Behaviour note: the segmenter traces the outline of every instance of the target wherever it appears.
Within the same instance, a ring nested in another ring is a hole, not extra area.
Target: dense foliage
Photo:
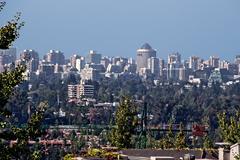
[[[113,128],[111,132],[110,138],[112,145],[116,146],[120,148],[129,148],[133,146],[131,142],[133,136],[135,132],[137,122],[136,113],[136,107],[132,100],[126,97],[123,97],[118,108],[117,107],[116,116],[116,128]]]
[[[29,140],[35,140],[42,135],[41,122],[43,118],[43,114],[46,104],[40,103],[33,114],[29,118],[27,124],[14,123],[14,116],[6,106],[10,97],[12,96],[15,88],[20,85],[24,78],[25,66],[17,66],[16,68],[11,70],[0,73],[0,155],[1,159],[9,160],[12,159],[25,159],[23,160],[32,159],[41,159],[41,151],[36,148],[29,146]],[[0,49],[8,49],[12,45],[13,41],[17,39],[19,35],[19,29],[22,27],[23,23],[19,22],[20,18],[20,14],[17,14],[13,20],[8,22],[6,25],[0,28]],[[2,10],[6,3],[4,2],[0,2],[0,11]]]
[[[139,77],[135,75],[126,76],[122,75],[116,79],[106,78],[97,83],[93,83],[96,89],[96,98],[98,102],[119,102],[121,96],[128,95],[133,101],[140,100],[145,95],[147,95],[148,113],[152,118],[148,120],[148,125],[155,126],[168,123],[170,121],[174,124],[178,124],[182,123],[185,126],[189,124],[196,123],[208,126],[208,136],[204,139],[201,140],[204,144],[206,148],[211,147],[214,141],[219,141],[224,140],[221,136],[218,122],[219,120],[218,113],[226,112],[226,118],[229,119],[229,117],[234,115],[239,110],[240,96],[240,83],[234,83],[223,88],[220,84],[213,84],[212,87],[192,85],[184,82],[177,85],[170,84],[166,85],[160,85],[156,86],[148,81],[144,81]],[[33,98],[33,103],[36,105],[45,100],[49,103],[49,107],[46,112],[47,121],[45,120],[46,124],[50,125],[59,124],[68,124],[87,125],[95,125],[99,124],[104,125],[109,125],[112,121],[116,111],[114,107],[112,108],[95,107],[92,105],[86,106],[82,106],[78,104],[67,102],[67,85],[70,83],[77,83],[71,77],[61,80],[53,79],[55,78],[50,76],[45,80],[38,80],[30,83],[32,84],[31,94]],[[64,112],[66,112],[66,117],[58,118],[52,113],[58,111],[57,98],[58,92],[63,93],[59,95],[62,103],[60,105]],[[162,144],[167,143],[169,138],[162,135],[157,135],[153,137],[164,142]],[[140,114],[143,106],[142,104],[136,104],[136,111]],[[21,95],[26,98],[27,89],[21,88]],[[19,104],[20,111],[22,108],[26,108],[25,104]],[[18,111],[12,103],[9,107]],[[100,133],[101,131],[94,130],[95,133]],[[20,117],[25,117],[23,112]],[[169,147],[168,145],[163,148]]]
[[[8,49],[12,44],[19,36],[19,31],[24,24],[24,22],[19,22],[20,20],[20,13],[17,13],[15,17],[10,21],[7,22],[7,24],[0,28],[0,49]],[[0,2],[0,11],[2,10],[6,3],[4,2]]]

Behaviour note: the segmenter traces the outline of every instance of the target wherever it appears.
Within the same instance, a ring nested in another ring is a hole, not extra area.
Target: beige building
[[[156,50],[152,49],[152,47],[147,43],[145,43],[142,47],[137,50],[137,56],[136,61],[137,67],[137,71],[138,73],[141,69],[142,68],[148,68],[148,59],[152,57],[156,57]]]

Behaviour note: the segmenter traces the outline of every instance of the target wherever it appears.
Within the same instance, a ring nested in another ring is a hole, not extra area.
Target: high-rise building
[[[30,50],[32,49],[28,50],[24,50],[20,55],[20,57],[21,61],[25,61],[27,66],[28,71],[31,72],[36,72],[38,70],[39,62],[39,57],[38,53],[34,50]]]
[[[110,63],[110,62],[109,58],[105,57],[104,56],[101,60],[100,65],[101,63],[104,67],[106,69]]]
[[[87,56],[86,57],[86,63],[91,64],[92,63],[96,64],[100,64],[101,60],[101,56],[102,58],[101,54],[99,54],[95,51],[94,50],[90,50]]]
[[[179,68],[179,80],[184,81],[186,80],[186,70],[183,66],[182,68]]]
[[[169,54],[168,57],[168,64],[172,64],[173,63],[177,64],[181,64],[181,53],[180,55],[177,51],[176,53]]]
[[[9,63],[14,63],[16,60],[16,48],[11,48],[7,49],[0,49],[0,73],[4,71],[5,69],[4,70],[4,65],[11,64]]]
[[[147,43],[146,43],[142,45],[142,47],[137,50],[137,57],[136,61],[137,65],[137,71],[138,73],[141,69],[142,68],[148,68],[148,58],[155,57],[156,57],[156,52],[157,54],[156,50],[152,49],[152,47]]]
[[[159,77],[160,71],[159,59],[155,57],[152,57],[148,59],[148,70],[149,68],[151,72],[155,77]]]
[[[42,73],[43,73],[47,76],[52,75],[54,74],[55,68],[54,64],[50,64],[46,62],[41,62],[39,65],[39,72]]]
[[[79,86],[79,91],[80,97],[93,97],[94,95],[94,85],[88,84],[84,81],[81,81],[80,85]]]
[[[74,85],[68,85],[68,98],[71,99],[89,98],[94,96],[94,85],[88,84],[84,81],[81,80],[80,84]]]
[[[142,47],[137,50],[137,56],[136,60],[137,66],[137,71],[138,73],[141,69],[142,68],[148,68],[148,59],[152,57],[156,57],[156,50],[152,49],[152,48],[148,43],[144,43],[146,44],[142,45]]]
[[[68,85],[68,98],[71,99],[75,99],[79,98],[79,85]]]
[[[116,63],[119,62],[121,58],[119,57],[112,57],[111,60],[112,64],[114,65],[118,64]]]
[[[240,64],[240,55],[236,55],[235,60],[234,60],[236,64]]]
[[[72,67],[76,68],[76,63],[77,59],[80,59],[82,57],[76,54],[74,54],[74,55],[70,57],[70,62]]]
[[[194,71],[198,70],[200,66],[200,58],[196,56],[191,56],[189,59],[189,68],[193,70]]]
[[[87,80],[98,81],[100,78],[100,72],[97,70],[92,68],[86,67],[85,68],[81,70],[81,79],[83,80]]]
[[[179,68],[177,64],[175,63],[169,63],[167,69],[167,79],[170,80],[178,80],[179,78]]]
[[[210,56],[209,63],[209,65],[210,67],[219,68],[220,59],[219,58],[214,56]]]
[[[121,67],[121,66],[114,64],[109,64],[106,70],[107,73],[121,73],[123,71]]]
[[[50,50],[49,54],[48,52],[46,56],[43,57],[47,58],[45,60],[50,63],[52,64],[56,64],[63,65],[65,64],[65,58],[64,54],[60,51]]]
[[[132,73],[136,73],[136,64],[132,64],[131,63],[127,64],[124,68],[124,72]]]
[[[216,69],[212,70],[212,72],[209,77],[208,82],[208,86],[212,86],[213,83],[218,83],[216,82],[221,83],[222,83],[222,76],[219,68],[214,68]]]
[[[219,67],[221,69],[228,69],[228,67],[230,63],[231,62],[229,62],[225,60],[221,61],[220,60]]]
[[[163,69],[164,71],[164,66],[165,64],[164,59],[159,59],[160,73],[161,78],[163,75],[164,77]]]
[[[84,68],[85,64],[85,58],[83,57],[79,57],[81,58],[77,58],[76,61],[76,67],[78,71],[80,71]]]
[[[128,58],[128,63],[131,64],[135,64],[135,60],[132,58]]]

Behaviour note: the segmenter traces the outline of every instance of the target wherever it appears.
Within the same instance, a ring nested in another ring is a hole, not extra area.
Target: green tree
[[[0,49],[8,49],[12,44],[19,36],[19,31],[24,24],[24,22],[19,22],[21,13],[17,13],[15,17],[10,21],[7,22],[7,24],[0,28]],[[3,9],[6,3],[7,2],[0,2],[0,12]]]
[[[164,143],[162,144],[165,144],[164,148],[174,148],[174,135],[172,129],[172,122],[170,122],[169,127],[169,129],[166,135],[166,136],[163,141]]]
[[[213,143],[211,139],[206,135],[205,137],[204,135],[203,144],[203,148],[205,149],[209,149],[213,148]]]
[[[71,160],[75,157],[71,154],[68,154],[64,156],[64,160]]]
[[[35,150],[29,147],[28,142],[30,140],[36,140],[42,133],[41,127],[41,123],[43,116],[45,104],[41,103],[40,105],[32,115],[28,122],[22,127],[17,127],[21,125],[19,124],[16,126],[11,123],[10,118],[14,119],[10,111],[6,107],[6,103],[7,105],[9,99],[13,93],[14,88],[21,83],[24,78],[23,74],[26,68],[23,64],[23,66],[18,66],[14,69],[0,73],[0,155],[1,159],[7,160],[14,159],[26,159],[24,160],[33,159],[39,159],[41,158],[38,150]],[[8,49],[12,44],[19,36],[19,29],[23,26],[23,22],[20,22],[20,13],[17,13],[13,20],[7,22],[7,24],[0,28],[0,49]],[[2,10],[6,3],[4,2],[0,2],[0,11]],[[16,144],[10,145],[11,140],[15,140]]]
[[[240,140],[240,114],[238,111],[234,116],[230,116],[230,118],[228,119],[225,112],[218,114],[218,120],[220,132],[220,135],[221,137],[224,142],[228,142],[233,144],[239,142]]]
[[[178,149],[182,149],[186,147],[186,139],[185,135],[183,131],[183,126],[181,122],[180,125],[180,130],[177,135],[175,141],[175,147]]]
[[[133,144],[131,142],[133,136],[135,132],[137,122],[136,111],[136,107],[134,103],[131,99],[127,97],[123,97],[121,100],[120,104],[116,112],[116,128],[113,128],[110,134],[110,140],[112,144],[112,145],[116,146],[120,148],[131,148]]]

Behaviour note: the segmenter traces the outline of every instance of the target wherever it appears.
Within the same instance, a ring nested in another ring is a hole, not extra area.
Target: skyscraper
[[[194,71],[198,70],[200,67],[200,58],[195,56],[191,56],[189,59],[189,68],[190,68]]]
[[[234,62],[237,64],[240,64],[240,55],[236,55]]]
[[[14,63],[16,59],[16,48],[11,48],[7,49],[0,49],[0,72],[2,72],[6,69],[4,69],[4,65],[11,64],[9,63]]]
[[[76,68],[76,63],[77,59],[80,59],[82,57],[76,54],[74,54],[74,55],[70,57],[70,62],[72,67]]]
[[[163,77],[164,75],[164,70],[163,72],[165,64],[165,63],[163,59],[159,59],[160,72],[160,76]]]
[[[28,50],[24,50],[20,55],[21,60],[26,62],[27,66],[27,68],[29,71],[30,72],[36,72],[38,70],[39,62],[39,57],[38,53],[34,50],[30,50],[32,49]]]
[[[99,54],[95,51],[94,50],[90,50],[90,51],[86,57],[86,63],[91,64],[92,63],[96,64],[100,64],[101,60],[101,54]]]
[[[77,58],[76,61],[76,67],[78,70],[79,71],[80,71],[84,68],[85,64],[85,58],[83,57],[79,57],[81,58]]]
[[[141,68],[148,68],[148,59],[152,57],[156,57],[156,50],[152,49],[152,48],[148,43],[144,43],[146,44],[142,45],[142,47],[137,50],[137,56],[136,60],[137,66],[137,72],[139,72]]]
[[[149,68],[151,72],[154,76],[155,77],[159,77],[160,72],[160,68],[159,59],[155,57],[152,57],[148,59],[148,70]]]
[[[65,58],[64,54],[60,51],[50,50],[49,54],[48,52],[47,55],[45,57],[47,62],[52,63],[50,64],[55,64],[64,65],[65,63]]]
[[[181,62],[181,55],[177,52],[175,53],[173,53],[168,56],[168,64],[173,64],[171,63],[180,64]]]
[[[219,58],[214,56],[210,56],[209,63],[210,66],[215,68],[219,68],[219,64],[220,60]]]

